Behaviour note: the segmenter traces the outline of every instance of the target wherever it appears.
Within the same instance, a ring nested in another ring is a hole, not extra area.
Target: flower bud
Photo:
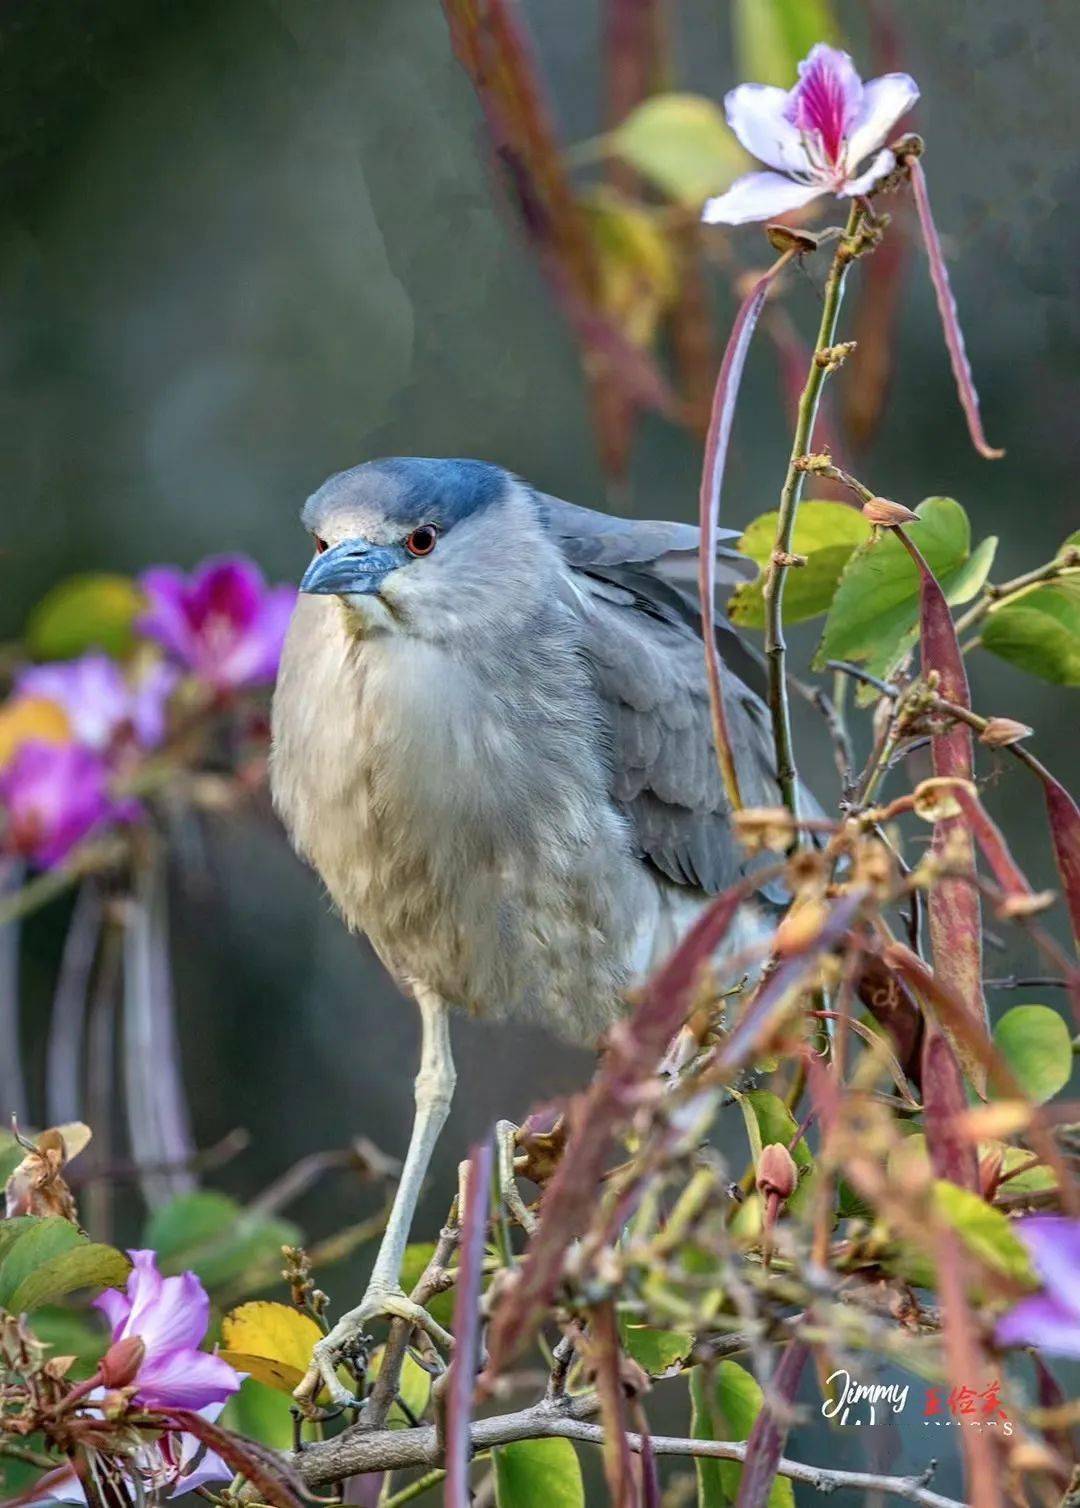
[[[100,1366],[102,1381],[107,1389],[114,1390],[130,1386],[136,1377],[146,1355],[146,1346],[140,1336],[129,1336],[113,1343],[106,1352]]]
[[[772,1143],[763,1147],[758,1160],[756,1176],[756,1187],[764,1195],[775,1195],[781,1200],[786,1201],[794,1191],[798,1182],[798,1169],[787,1147],[781,1143]]]
[[[980,742],[991,747],[1006,747],[1029,737],[1034,731],[1031,727],[1013,719],[1004,717],[991,717],[980,735]]]
[[[883,497],[877,496],[866,501],[861,510],[864,517],[871,524],[883,527],[895,527],[902,524],[919,522],[918,515],[905,506]]]

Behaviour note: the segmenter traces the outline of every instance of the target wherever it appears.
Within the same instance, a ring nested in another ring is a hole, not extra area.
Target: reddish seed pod
[[[112,1344],[105,1354],[100,1369],[103,1382],[106,1388],[115,1390],[130,1386],[137,1375],[146,1354],[146,1348],[141,1336],[129,1336]]]
[[[772,1143],[763,1147],[757,1164],[756,1185],[759,1191],[766,1195],[775,1195],[785,1202],[795,1190],[798,1180],[798,1169],[787,1147],[781,1143]]]

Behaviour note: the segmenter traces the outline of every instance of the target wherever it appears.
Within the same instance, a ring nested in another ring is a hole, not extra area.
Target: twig
[[[319,1487],[362,1473],[437,1465],[438,1444],[434,1425],[412,1430],[348,1431],[332,1440],[311,1443],[289,1462],[309,1487]],[[586,1394],[556,1408],[544,1401],[524,1410],[474,1421],[469,1435],[474,1452],[521,1440],[559,1437],[602,1446],[605,1435],[601,1427],[586,1421],[599,1407],[595,1394]],[[843,1489],[862,1493],[881,1492],[927,1508],[963,1508],[962,1504],[928,1489],[925,1476],[892,1476],[827,1469],[782,1457],[777,1473],[826,1494]],[[654,1435],[651,1445],[656,1455],[671,1455],[745,1461],[746,1441],[713,1441]],[[639,1453],[643,1444],[639,1434],[627,1433],[629,1449]]]
[[[994,607],[1009,598],[1020,595],[1032,587],[1066,577],[1080,575],[1080,550],[1071,547],[1052,560],[999,586],[989,585],[985,586],[981,595],[969,610],[956,621],[956,632],[960,635],[982,621]]]
[[[401,1508],[441,1483],[447,1474],[443,1468],[435,1468],[380,1502],[380,1508]]]
[[[817,340],[803,391],[799,400],[797,421],[787,471],[780,498],[775,541],[763,588],[766,618],[765,648],[768,672],[768,703],[771,717],[779,790],[785,806],[797,816],[797,782],[786,681],[786,643],[783,632],[783,593],[787,569],[791,563],[796,517],[805,475],[799,465],[811,445],[822,387],[830,364],[818,358],[834,345],[841,301],[848,268],[857,252],[856,238],[863,212],[859,205],[853,202],[844,235],[835,252],[825,286],[823,307]]]
[[[1069,980],[1052,976],[1042,976],[1020,977],[1013,975],[996,978],[988,978],[983,981],[986,988],[1006,989],[1029,988],[1054,988],[1067,989],[1071,988]]]
[[[827,660],[826,668],[849,676],[872,687],[891,699],[895,699],[901,694],[901,688],[893,684],[880,679],[861,668],[847,661],[841,660]]]

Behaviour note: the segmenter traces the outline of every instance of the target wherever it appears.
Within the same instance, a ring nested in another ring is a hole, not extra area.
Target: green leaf
[[[102,1323],[102,1316],[84,1317],[70,1308],[43,1306],[34,1313],[33,1330],[36,1337],[51,1348],[50,1356],[73,1356],[77,1359],[68,1377],[74,1380],[82,1380],[94,1371],[107,1345],[107,1333]]]
[[[0,1248],[0,1308],[12,1309],[12,1299],[20,1286],[38,1267],[86,1242],[86,1238],[69,1222],[59,1217],[40,1218],[27,1216],[9,1223],[18,1226],[15,1237]],[[0,1231],[7,1231],[9,1221],[0,1224]]]
[[[703,1440],[747,1440],[764,1401],[762,1391],[754,1376],[732,1360],[721,1360],[713,1369],[695,1368],[690,1374],[690,1389],[692,1409],[691,1436]],[[698,1457],[694,1460],[698,1478],[699,1508],[723,1508],[735,1502],[742,1473],[742,1463]],[[795,1508],[793,1488],[789,1479],[777,1477],[767,1500],[768,1508]]]
[[[4,1305],[14,1313],[28,1312],[45,1303],[50,1303],[79,1289],[117,1287],[123,1286],[131,1269],[131,1264],[125,1255],[113,1247],[96,1243],[85,1242],[67,1251],[60,1252],[34,1268],[10,1294]],[[4,1275],[0,1272],[0,1284],[4,1284]]]
[[[652,1377],[661,1376],[685,1360],[693,1347],[695,1338],[692,1333],[683,1331],[670,1331],[639,1324],[626,1323],[621,1327],[624,1351]]]
[[[885,530],[854,551],[844,569],[830,607],[821,643],[813,662],[816,669],[822,669],[829,658],[863,662],[871,673],[887,679],[918,639],[919,575],[913,562],[893,532]],[[992,564],[997,542],[993,536],[983,541],[973,553],[970,548],[970,525],[963,507],[953,499],[940,497],[923,500],[916,509],[920,523],[910,526],[912,538],[924,556],[952,606],[968,601],[982,588]],[[865,702],[876,694],[864,688],[859,698]]]
[[[981,639],[983,646],[999,657],[1027,672],[1054,684],[1080,686],[1080,596],[1069,581],[1044,585],[1012,602],[1006,602],[991,611],[982,628]]]
[[[839,503],[813,500],[801,504],[796,521],[792,551],[806,558],[806,564],[788,572],[784,592],[784,620],[789,623],[807,620],[827,611],[842,572],[854,549],[868,540],[871,528],[858,510]],[[738,548],[763,569],[756,580],[738,585],[728,604],[730,619],[738,625],[756,628],[765,627],[765,611],[763,595],[764,571],[770,559],[775,540],[777,512],[773,510],[749,523],[738,543]]]
[[[584,1489],[577,1455],[571,1442],[564,1439],[551,1438],[516,1441],[493,1450],[497,1508],[585,1508]]]
[[[26,1155],[26,1151],[9,1132],[0,1131],[0,1185],[6,1184],[7,1179]],[[2,1252],[2,1232],[8,1230],[12,1222],[7,1220],[0,1222],[0,1252]]]
[[[1028,1097],[1040,1104],[1050,1099],[1068,1083],[1072,1073],[1073,1057],[1069,1028],[1063,1018],[1051,1008],[1038,1004],[1014,1006],[1002,1016],[993,1030],[994,1045],[1003,1056]]]
[[[727,124],[721,109],[711,100],[691,94],[669,93],[654,95],[633,110],[604,140],[609,150],[630,164],[671,198],[688,205],[698,206],[709,196],[724,191],[748,165],[747,158]]]
[[[422,1275],[436,1249],[434,1243],[417,1242],[409,1245],[406,1250],[401,1269],[400,1279],[402,1287],[407,1294],[411,1292]],[[425,1307],[435,1320],[445,1328],[451,1328],[453,1323],[454,1295],[453,1289],[435,1296]]]
[[[238,1393],[231,1397],[219,1422],[226,1427],[275,1449],[286,1450],[292,1447],[294,1429],[292,1415],[293,1402],[291,1395],[247,1377]]]
[[[988,1204],[977,1194],[945,1180],[935,1180],[934,1199],[938,1212],[953,1228],[970,1251],[986,1264],[1014,1279],[1034,1285],[1037,1281],[1027,1249],[1016,1233],[1008,1217],[1000,1210]]]
[[[55,585],[32,610],[26,626],[25,641],[30,654],[36,659],[49,660],[72,658],[94,647],[117,657],[128,654],[134,645],[134,621],[146,604],[135,583],[127,577],[114,574],[87,574],[72,577]]]
[[[161,1270],[168,1274],[193,1269],[209,1288],[219,1287],[250,1274],[257,1281],[280,1265],[280,1246],[298,1244],[301,1232],[289,1221],[249,1212],[220,1191],[205,1190],[181,1195],[151,1215],[144,1234],[144,1243],[157,1252]]]
[[[740,79],[790,88],[796,81],[798,64],[818,41],[837,43],[841,40],[829,0],[735,0],[733,18],[736,61],[735,76]]]
[[[779,1142],[788,1147],[798,1130],[798,1125],[788,1108],[778,1096],[767,1090],[756,1090],[741,1094],[735,1093],[743,1113],[755,1164],[764,1145]],[[793,1214],[799,1214],[811,1196],[811,1186],[815,1166],[813,1156],[803,1137],[790,1152],[799,1170],[799,1184],[786,1204]]]

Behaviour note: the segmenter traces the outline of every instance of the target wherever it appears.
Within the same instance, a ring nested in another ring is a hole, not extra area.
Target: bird
[[[317,872],[346,926],[365,935],[384,965],[420,1007],[422,1038],[412,1134],[390,1214],[365,1295],[320,1342],[299,1395],[309,1402],[324,1384],[336,1401],[348,1400],[335,1366],[372,1319],[393,1315],[422,1326],[444,1346],[452,1340],[400,1287],[400,1271],[420,1187],[450,1108],[455,1079],[447,1016],[454,1008],[480,1017],[530,1017],[580,1039],[595,1041],[620,1010],[627,989],[671,949],[711,897],[749,872],[752,864],[737,839],[714,748],[699,603],[690,583],[700,531],[688,523],[615,517],[550,496],[497,464],[474,459],[395,457],[367,461],[331,476],[305,503],[300,517],[314,544],[286,637],[273,699],[270,778],[273,801],[296,850]],[[719,618],[726,718],[743,798],[749,806],[776,806],[778,797],[769,713],[749,683],[758,667],[732,627]],[[717,580],[732,585],[755,570],[733,547],[734,530],[718,531]],[[750,906],[730,942],[743,947],[763,923]]]

